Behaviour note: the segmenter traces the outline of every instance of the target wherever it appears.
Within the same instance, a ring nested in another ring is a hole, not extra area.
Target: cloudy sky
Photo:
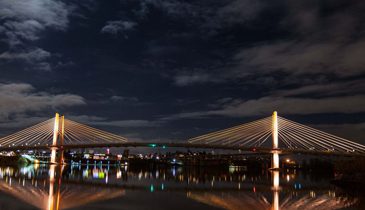
[[[137,140],[179,141],[190,137],[268,116],[276,109],[281,116],[360,142],[365,143],[365,9],[365,2],[361,0],[302,0],[298,1],[240,0],[208,0],[194,1],[172,0],[110,0],[106,1],[88,0],[83,1],[69,0],[0,0],[0,134],[4,135],[49,118],[57,111],[74,120]]]

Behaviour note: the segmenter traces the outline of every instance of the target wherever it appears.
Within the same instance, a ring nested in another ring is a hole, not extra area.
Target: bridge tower
[[[63,144],[64,138],[64,116],[60,116],[57,112],[55,115],[55,117],[53,131],[53,139],[51,147],[51,164],[58,164],[63,162],[63,150],[60,146],[64,145]],[[60,159],[56,160],[57,156],[57,151],[58,153],[59,158]]]
[[[59,146],[60,146],[58,151],[59,157],[58,163],[63,164],[64,158],[64,150],[62,146],[64,145],[64,140],[65,128],[65,124],[64,115],[62,115],[61,118],[61,123],[60,136],[59,134],[60,139],[59,144],[60,142]]]
[[[278,142],[278,124],[277,113],[278,112],[274,111],[272,117],[272,150],[273,148],[272,155],[273,153],[272,160],[272,169],[279,169],[279,159]]]

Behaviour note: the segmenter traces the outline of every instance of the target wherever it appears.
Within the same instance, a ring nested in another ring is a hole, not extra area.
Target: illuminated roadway
[[[120,143],[105,143],[95,144],[97,143],[89,144],[72,144],[60,146],[41,145],[37,146],[22,146],[4,147],[0,147],[0,151],[12,151],[39,150],[62,149],[64,150],[86,148],[111,148],[116,147],[120,148],[137,147],[162,148],[162,149],[173,148],[201,149],[227,150],[253,153],[262,154],[272,154],[273,152],[277,152],[281,154],[297,154],[320,155],[343,156],[365,156],[364,154],[359,154],[351,152],[343,153],[345,152],[323,151],[316,151],[300,149],[294,149],[282,148],[274,149],[259,147],[251,147],[235,146],[225,145],[203,144],[181,143],[173,143],[169,142],[165,143],[161,142],[156,143],[154,142],[124,142]]]

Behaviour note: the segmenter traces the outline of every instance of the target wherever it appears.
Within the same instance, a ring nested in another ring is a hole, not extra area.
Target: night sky
[[[194,136],[269,116],[275,109],[283,117],[365,144],[365,1],[341,0],[289,0],[285,1],[261,0],[197,0],[193,1],[171,0],[84,0],[0,0],[0,136],[5,135],[52,117],[56,111],[70,119],[125,136],[131,140],[182,141]]]

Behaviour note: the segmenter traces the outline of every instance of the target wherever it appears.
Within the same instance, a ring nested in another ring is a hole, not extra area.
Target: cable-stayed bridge
[[[273,154],[273,168],[279,168],[279,154],[292,153],[301,153],[327,155],[365,156],[365,146],[361,144],[318,130],[278,116],[275,111],[272,116],[261,119],[248,123],[217,131],[192,138],[187,141],[182,143],[130,142],[126,138],[70,120],[56,113],[55,117],[10,135],[0,138],[0,151],[29,150],[42,150],[47,149],[51,150],[51,162],[56,163],[63,159],[63,150],[67,149],[86,148],[119,147],[176,147],[210,149],[222,149],[248,151],[258,153],[268,153]],[[58,161],[56,153],[60,153]]]

